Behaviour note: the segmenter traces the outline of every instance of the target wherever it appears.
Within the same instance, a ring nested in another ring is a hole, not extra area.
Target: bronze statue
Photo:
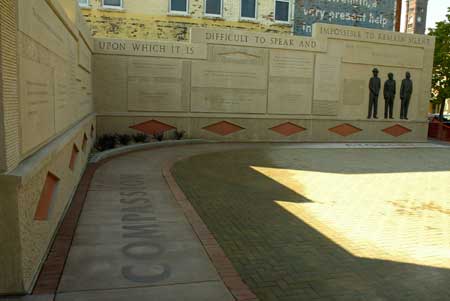
[[[406,78],[402,80],[400,92],[401,103],[400,118],[402,119],[406,119],[407,121],[408,109],[410,100],[413,90],[413,84],[411,79],[409,78],[411,77],[410,72],[406,72],[405,76]]]
[[[389,116],[389,119],[393,119],[393,105],[395,97],[396,91],[396,83],[394,79],[393,78],[393,73],[388,73],[388,80],[385,81],[384,86],[383,93],[385,101],[384,119],[387,119]]]
[[[373,77],[370,79],[369,84],[369,88],[370,92],[369,97],[369,103],[368,118],[369,120],[372,116],[372,111],[373,113],[373,118],[376,119],[378,118],[377,115],[378,97],[381,85],[381,82],[379,77],[378,76],[378,70],[379,69],[375,68],[371,71],[373,72]]]

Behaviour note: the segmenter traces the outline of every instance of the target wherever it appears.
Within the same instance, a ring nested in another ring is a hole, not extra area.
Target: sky
[[[450,7],[450,0],[429,0],[428,5],[426,25],[427,31],[428,33],[428,28],[435,28],[435,23],[439,21],[443,21],[446,17],[445,16],[447,13],[447,8]],[[406,0],[403,0],[402,11],[402,16],[401,31],[404,31],[405,26],[406,4]]]

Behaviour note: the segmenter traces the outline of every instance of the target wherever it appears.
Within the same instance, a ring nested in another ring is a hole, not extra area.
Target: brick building
[[[261,32],[311,35],[311,23],[320,22],[373,28],[378,29],[393,30],[396,0],[387,0],[380,4],[374,0],[363,2],[355,6],[344,1],[339,3],[330,1],[318,0],[317,3],[311,0],[144,0],[78,0],[86,20],[90,23],[94,36],[159,40],[185,41],[189,39],[189,28],[198,26],[205,27],[215,27],[247,30]],[[307,30],[299,32],[303,25]],[[388,25],[383,27],[381,22]],[[361,21],[366,18],[366,22]]]
[[[406,0],[406,25],[405,32],[409,33],[424,34],[426,29],[426,20],[428,0]]]

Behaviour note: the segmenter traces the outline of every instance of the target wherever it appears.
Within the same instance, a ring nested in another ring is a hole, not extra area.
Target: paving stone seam
[[[179,204],[192,228],[204,247],[205,250],[223,282],[237,301],[260,301],[256,296],[243,281],[231,262],[215,238],[181,189],[176,182],[171,172],[173,165],[177,162],[188,157],[187,155],[186,157],[180,157],[164,162],[162,168],[162,174],[166,181],[175,199]]]

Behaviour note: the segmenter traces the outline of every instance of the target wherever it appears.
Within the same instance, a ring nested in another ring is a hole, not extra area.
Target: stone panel
[[[280,114],[310,114],[312,97],[313,79],[314,54],[296,51],[271,50],[270,55],[269,83],[268,102],[268,112]]]
[[[363,64],[367,64],[375,66],[393,66],[409,68],[422,68],[423,62],[424,50],[420,48],[399,46],[378,44],[359,42],[346,42],[344,46],[344,52],[342,60],[343,62]]]
[[[19,0],[19,30],[23,32],[33,39],[46,46],[51,51],[62,57],[68,57],[68,50],[69,46],[68,42],[68,38],[72,38],[67,31],[65,26],[49,6],[46,1],[40,0]]]
[[[22,153],[27,153],[32,149],[44,141],[50,138],[55,132],[54,124],[55,120],[54,115],[54,106],[53,73],[52,69],[46,66],[22,57],[20,67],[20,83],[21,115],[21,129]]]
[[[95,55],[94,60],[93,76],[94,92],[94,100],[95,108],[98,113],[107,112],[122,112],[127,111],[127,78],[128,58],[119,56]]]
[[[266,90],[241,89],[229,88],[201,88],[193,87],[191,90],[191,112],[216,112],[239,113],[266,113],[266,99],[267,97]]]
[[[268,56],[268,52],[266,49],[246,47],[230,46],[222,46],[212,45],[208,47],[208,60],[211,61],[225,63],[247,64],[252,65],[267,65]]]
[[[256,47],[285,49],[321,52],[326,51],[326,39],[321,39],[305,37],[276,35],[278,34],[259,33],[246,31],[232,30],[215,29],[199,27],[191,27],[191,42],[196,43],[216,44],[227,45],[234,45]]]
[[[147,56],[166,57],[179,58],[202,59],[206,59],[206,45],[201,44],[179,43],[175,42],[155,41],[129,40],[125,39],[121,40],[102,38],[96,38],[94,41],[94,52],[104,54],[128,55],[133,56]]]
[[[183,71],[186,67],[181,60],[176,60],[149,58],[130,58],[128,65],[128,109],[132,111],[184,111],[188,109],[188,93],[185,82],[187,79]]]
[[[82,39],[81,41],[78,41],[78,62],[79,66],[80,66],[86,70],[86,71],[91,72],[91,53],[89,49]]]
[[[367,97],[366,98],[367,90],[367,82],[366,80],[358,79],[344,79],[344,84],[343,88],[344,92],[343,97],[343,104],[346,105],[361,105]]]

